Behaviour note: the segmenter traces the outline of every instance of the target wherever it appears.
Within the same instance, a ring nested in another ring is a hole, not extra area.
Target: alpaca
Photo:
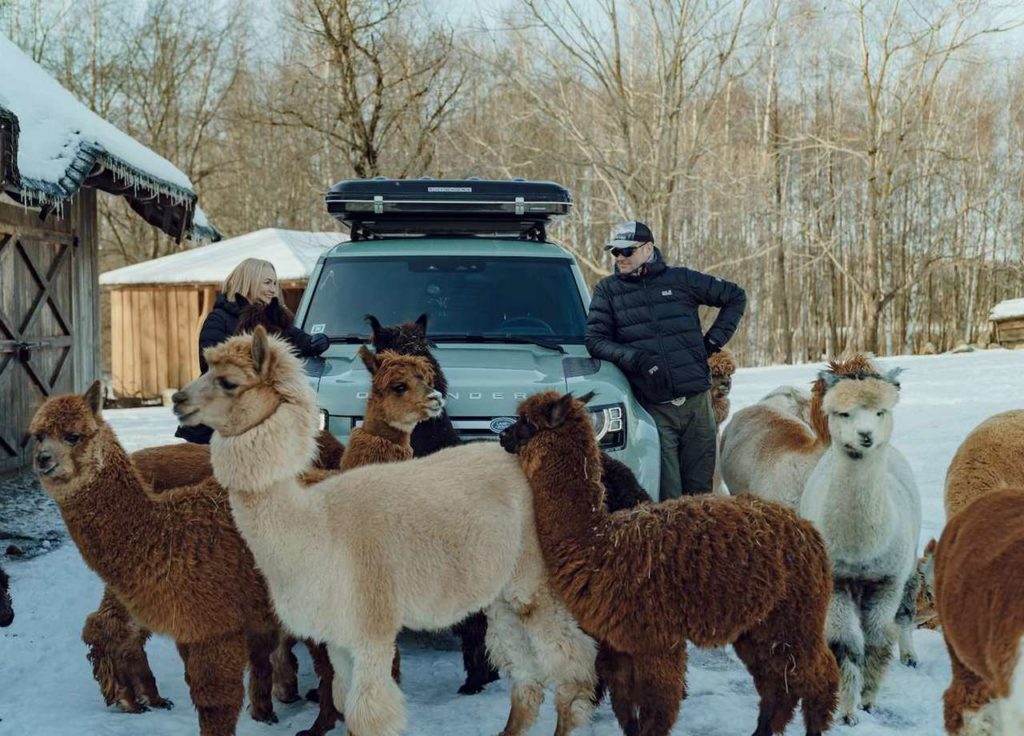
[[[99,608],[87,617],[81,637],[89,649],[87,656],[105,702],[129,713],[143,713],[151,707],[172,708],[173,702],[161,697],[145,652],[145,645],[152,633],[135,622],[111,589],[106,588]],[[142,479],[155,494],[169,489],[198,484],[212,477],[209,446],[190,443],[175,443],[141,449],[131,454],[131,460]],[[271,656],[274,673],[273,695],[281,702],[297,701],[297,659],[281,660],[290,655],[291,649],[286,636],[282,636],[281,643]],[[345,447],[327,432],[321,431],[317,437],[318,455],[314,467],[326,469],[336,468]]]
[[[730,401],[728,397],[732,387],[732,377],[738,368],[733,354],[727,349],[723,349],[708,358],[708,364],[711,372],[712,380],[711,396],[713,413],[717,424],[720,429],[728,417],[730,408]]]
[[[625,733],[641,736],[663,736],[670,731],[685,691],[686,640],[703,647],[730,643],[751,672],[762,701],[755,736],[782,732],[801,698],[807,734],[820,734],[830,726],[839,674],[823,636],[832,578],[823,541],[813,527],[782,506],[754,498],[694,497],[641,506],[631,511],[609,513],[602,506],[601,464],[586,401],[549,391],[532,396],[520,404],[518,421],[502,433],[501,444],[517,457],[533,489],[537,533],[551,581],[585,631],[608,642],[606,656],[616,660],[610,685],[613,709]]]
[[[812,398],[811,393],[799,387],[788,385],[784,385],[775,388],[760,400],[758,404],[771,406],[784,412],[795,416],[810,425],[811,421],[810,415]]]
[[[100,575],[142,627],[174,638],[184,662],[191,696],[198,710],[201,736],[228,736],[234,733],[243,698],[243,679],[248,656],[252,669],[249,681],[250,712],[256,720],[276,722],[270,695],[271,681],[269,654],[277,639],[278,627],[263,580],[254,565],[253,558],[233,524],[224,492],[212,481],[152,494],[101,415],[101,394],[98,380],[82,395],[64,395],[49,399],[37,410],[29,429],[36,442],[33,463],[44,489],[56,501],[70,533],[86,563]]]
[[[0,568],[0,627],[6,627],[11,625],[14,619],[14,611],[10,591],[10,583],[9,578],[3,568]]]
[[[841,672],[839,711],[845,723],[856,723],[858,705],[869,711],[874,706],[899,629],[912,629],[912,609],[916,594],[915,560],[921,521],[920,497],[908,462],[890,443],[893,426],[892,411],[899,397],[898,368],[881,375],[872,368],[854,376],[823,370],[819,377],[827,387],[821,407],[827,413],[831,445],[808,478],[800,504],[800,515],[812,522],[825,539],[833,566],[834,592],[829,608],[827,635]]]
[[[300,363],[283,342],[257,327],[252,336],[235,337],[204,352],[210,370],[174,395],[175,412],[185,424],[203,423],[215,429],[210,451],[216,478],[228,489],[233,514],[266,579],[282,622],[298,635],[326,642],[336,672],[333,694],[351,732],[363,736],[396,736],[405,726],[405,707],[390,672],[396,635],[402,627],[425,630],[445,627],[490,604],[513,575],[532,516],[530,487],[514,460],[490,443],[469,444],[408,461],[367,466],[333,476],[302,492],[295,479],[310,462],[317,419],[315,398]],[[421,379],[407,386],[406,399],[419,398],[423,418],[439,414],[440,399]]]
[[[1014,572],[1024,567],[1024,487],[994,489],[980,496],[951,518],[943,531],[935,551],[935,585],[936,603],[952,665],[952,682],[944,694],[944,720],[947,734],[1017,736],[1024,733],[1024,602],[1019,579]]]
[[[971,431],[958,448],[948,468],[945,480],[944,497],[946,516],[948,521],[977,497],[996,489],[1010,487],[1024,487],[1024,410],[1012,410],[989,417]]]
[[[401,354],[419,356],[429,361],[435,375],[434,386],[443,396],[447,396],[448,386],[446,377],[431,350],[426,336],[428,315],[422,313],[415,321],[384,327],[374,315],[365,315],[371,327],[371,341],[377,352],[390,351]],[[473,613],[452,627],[452,631],[460,637],[465,680],[458,690],[459,694],[469,695],[481,692],[485,686],[498,678],[498,672],[488,659],[485,646],[487,620],[482,610]],[[413,431],[410,439],[414,457],[424,457],[444,448],[458,446],[462,442],[447,413],[443,411],[439,416],[420,422]]]
[[[795,413],[780,407],[798,404],[802,398],[800,389],[783,387],[772,392],[759,402],[736,413],[723,431],[721,443],[722,478],[732,494],[748,493],[797,509],[807,479],[829,446],[830,439],[827,419],[820,408],[825,388],[820,377],[812,386],[812,394],[807,412],[810,422],[803,420]],[[863,356],[855,356],[849,360],[830,363],[832,372],[841,375],[856,375],[870,368]]]

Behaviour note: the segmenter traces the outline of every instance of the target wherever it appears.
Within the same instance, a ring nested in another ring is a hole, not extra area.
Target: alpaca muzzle
[[[189,396],[185,391],[179,390],[172,395],[172,408],[173,412],[181,425],[188,426],[198,421],[192,422],[198,412],[198,408],[193,407],[190,403]]]
[[[52,475],[59,466],[59,464],[51,453],[43,451],[34,454],[33,462],[35,471],[41,475],[46,476]]]

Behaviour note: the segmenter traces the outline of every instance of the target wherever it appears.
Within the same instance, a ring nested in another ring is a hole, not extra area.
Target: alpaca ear
[[[375,375],[380,365],[379,356],[376,354],[369,351],[366,345],[362,345],[357,353],[371,375]]]
[[[549,410],[548,415],[549,426],[553,428],[561,426],[566,420],[570,414],[572,409],[573,397],[570,393],[566,393],[552,404]]]
[[[886,372],[883,376],[884,380],[894,385],[898,389],[902,388],[898,377],[905,370],[899,367],[896,367]]]
[[[818,377],[824,384],[826,390],[831,388],[837,384],[843,378],[839,375],[827,370],[819,371]]]
[[[97,380],[92,383],[83,396],[88,406],[94,415],[98,417],[100,415],[102,407],[102,393],[100,380]]]
[[[927,544],[924,550],[924,556],[934,555],[937,545],[937,541],[935,538],[931,538]]]
[[[365,314],[364,319],[371,325],[372,335],[371,340],[375,345],[378,340],[378,336],[382,326],[378,319],[374,316],[370,314]]]
[[[426,335],[427,331],[427,323],[428,317],[427,313],[422,313],[415,321],[415,323],[421,330],[424,336]]]
[[[261,374],[268,360],[269,354],[269,346],[267,332],[263,325],[257,325],[253,332],[251,351],[254,368],[258,374]]]
[[[582,404],[586,405],[593,399],[596,394],[596,390],[592,390],[576,399],[582,403]]]

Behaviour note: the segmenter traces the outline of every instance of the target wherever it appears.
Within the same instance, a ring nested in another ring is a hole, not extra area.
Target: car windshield
[[[423,312],[429,316],[428,333],[429,337],[530,338],[559,343],[583,343],[586,315],[569,260],[561,258],[434,256],[371,256],[337,258],[324,264],[302,327],[312,333],[322,332],[337,340],[370,333],[364,316],[371,313],[384,325],[414,320]]]

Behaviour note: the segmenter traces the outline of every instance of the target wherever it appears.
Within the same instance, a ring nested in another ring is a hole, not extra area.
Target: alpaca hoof
[[[297,702],[301,699],[297,691],[289,693],[281,695],[275,696],[279,703],[289,704]]]
[[[123,712],[129,714],[141,714],[149,711],[150,709],[146,704],[139,702],[122,701],[118,703],[118,708]]]
[[[846,725],[853,726],[857,725],[859,721],[859,717],[854,713],[850,713],[842,716],[842,723]]]
[[[478,694],[484,690],[484,684],[476,683],[465,683],[457,689],[458,694],[463,695],[473,695]]]
[[[255,712],[251,713],[252,720],[259,722],[270,724],[274,724],[278,723],[278,717],[275,712],[272,710],[266,713],[260,712]]]
[[[318,703],[319,701],[319,691],[316,687],[306,692],[305,699],[308,701]]]
[[[150,706],[153,708],[157,708],[161,709],[170,710],[174,708],[174,704],[172,700],[165,698],[161,698],[150,702]]]

